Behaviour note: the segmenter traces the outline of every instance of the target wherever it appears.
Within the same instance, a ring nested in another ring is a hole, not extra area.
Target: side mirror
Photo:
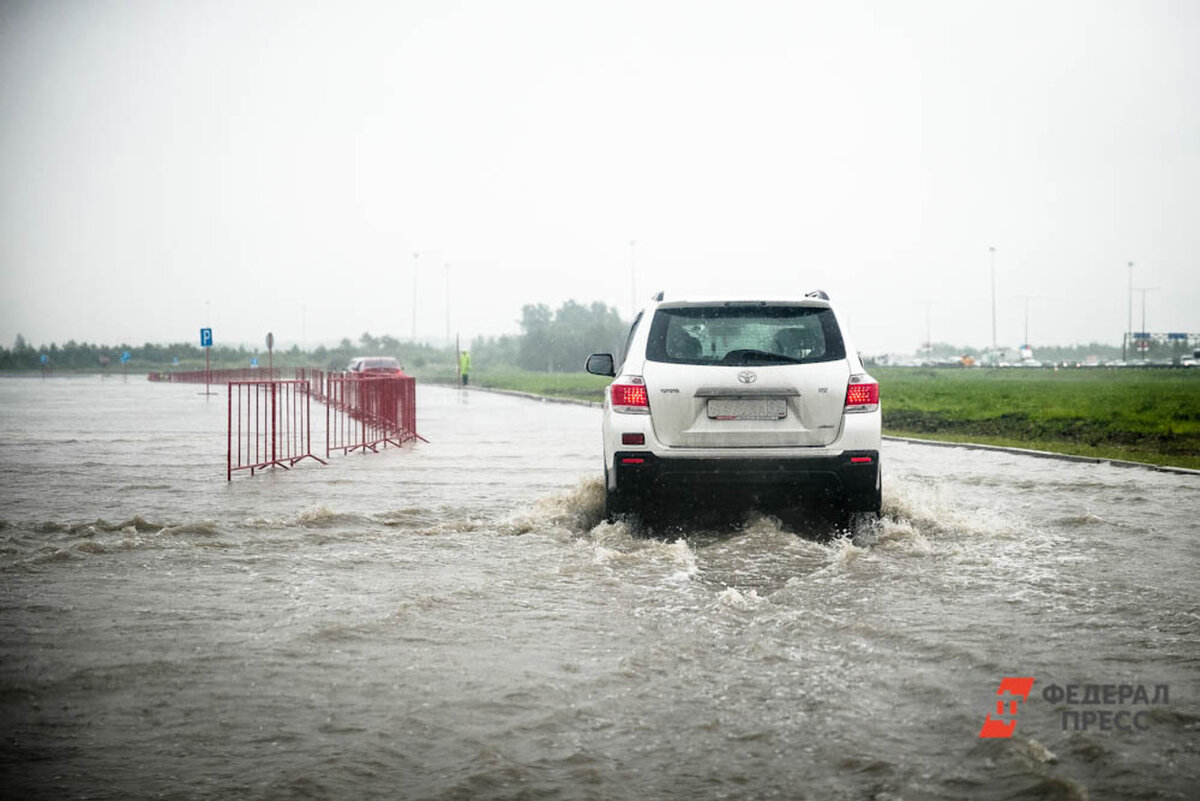
[[[593,354],[588,357],[585,367],[586,371],[591,374],[611,377],[615,377],[615,369],[613,355],[606,353]]]

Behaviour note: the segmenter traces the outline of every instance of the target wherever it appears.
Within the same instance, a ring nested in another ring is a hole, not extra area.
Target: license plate
[[[784,398],[757,398],[753,399],[737,398],[709,398],[707,405],[708,418],[720,420],[773,420],[784,419],[787,415],[787,404]]]

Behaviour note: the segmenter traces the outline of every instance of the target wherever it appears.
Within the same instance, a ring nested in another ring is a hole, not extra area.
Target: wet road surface
[[[814,540],[822,522],[784,521],[758,510],[716,525],[698,517],[648,538],[624,523],[601,523],[599,410],[432,386],[419,389],[419,428],[431,442],[224,482],[224,401],[198,396],[196,387],[91,378],[0,381],[0,571],[0,774],[7,798],[781,798],[844,799],[1193,798],[1200,783],[1200,477],[886,442],[883,522],[852,539]],[[978,737],[1004,676],[1036,679],[1011,739]],[[1081,703],[1106,685],[1147,688],[1145,702]],[[1074,704],[1054,695],[1075,686]]]

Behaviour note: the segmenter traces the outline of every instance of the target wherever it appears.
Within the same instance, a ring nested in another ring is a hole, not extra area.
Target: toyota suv
[[[728,496],[790,506],[814,505],[826,511],[839,527],[852,527],[861,516],[879,516],[881,503],[879,388],[851,347],[825,292],[784,300],[665,300],[662,293],[635,319],[619,365],[611,354],[592,354],[586,364],[589,373],[614,377],[605,394],[603,426],[606,517],[653,512],[664,499],[684,497],[700,505]]]

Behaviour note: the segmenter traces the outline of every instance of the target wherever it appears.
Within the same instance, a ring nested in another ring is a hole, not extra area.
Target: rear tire
[[[882,505],[882,493],[881,470],[877,464],[876,471],[876,479],[874,491],[854,498],[849,506],[850,511],[872,516],[877,519],[881,517]]]
[[[609,490],[609,473],[605,470],[605,494],[604,519],[609,522],[615,522],[618,518],[629,515],[633,510],[633,505],[629,497],[619,490]]]
[[[619,518],[629,514],[630,509],[626,499],[619,493],[615,491],[606,491],[604,513],[604,519],[609,522],[614,522]]]
[[[868,511],[875,519],[879,519],[882,515],[882,493],[881,480],[878,480],[871,507]]]
[[[837,528],[845,531],[851,536],[881,518],[882,504],[882,495],[881,472],[877,466],[875,491],[850,496],[844,499],[844,504],[835,518]]]

